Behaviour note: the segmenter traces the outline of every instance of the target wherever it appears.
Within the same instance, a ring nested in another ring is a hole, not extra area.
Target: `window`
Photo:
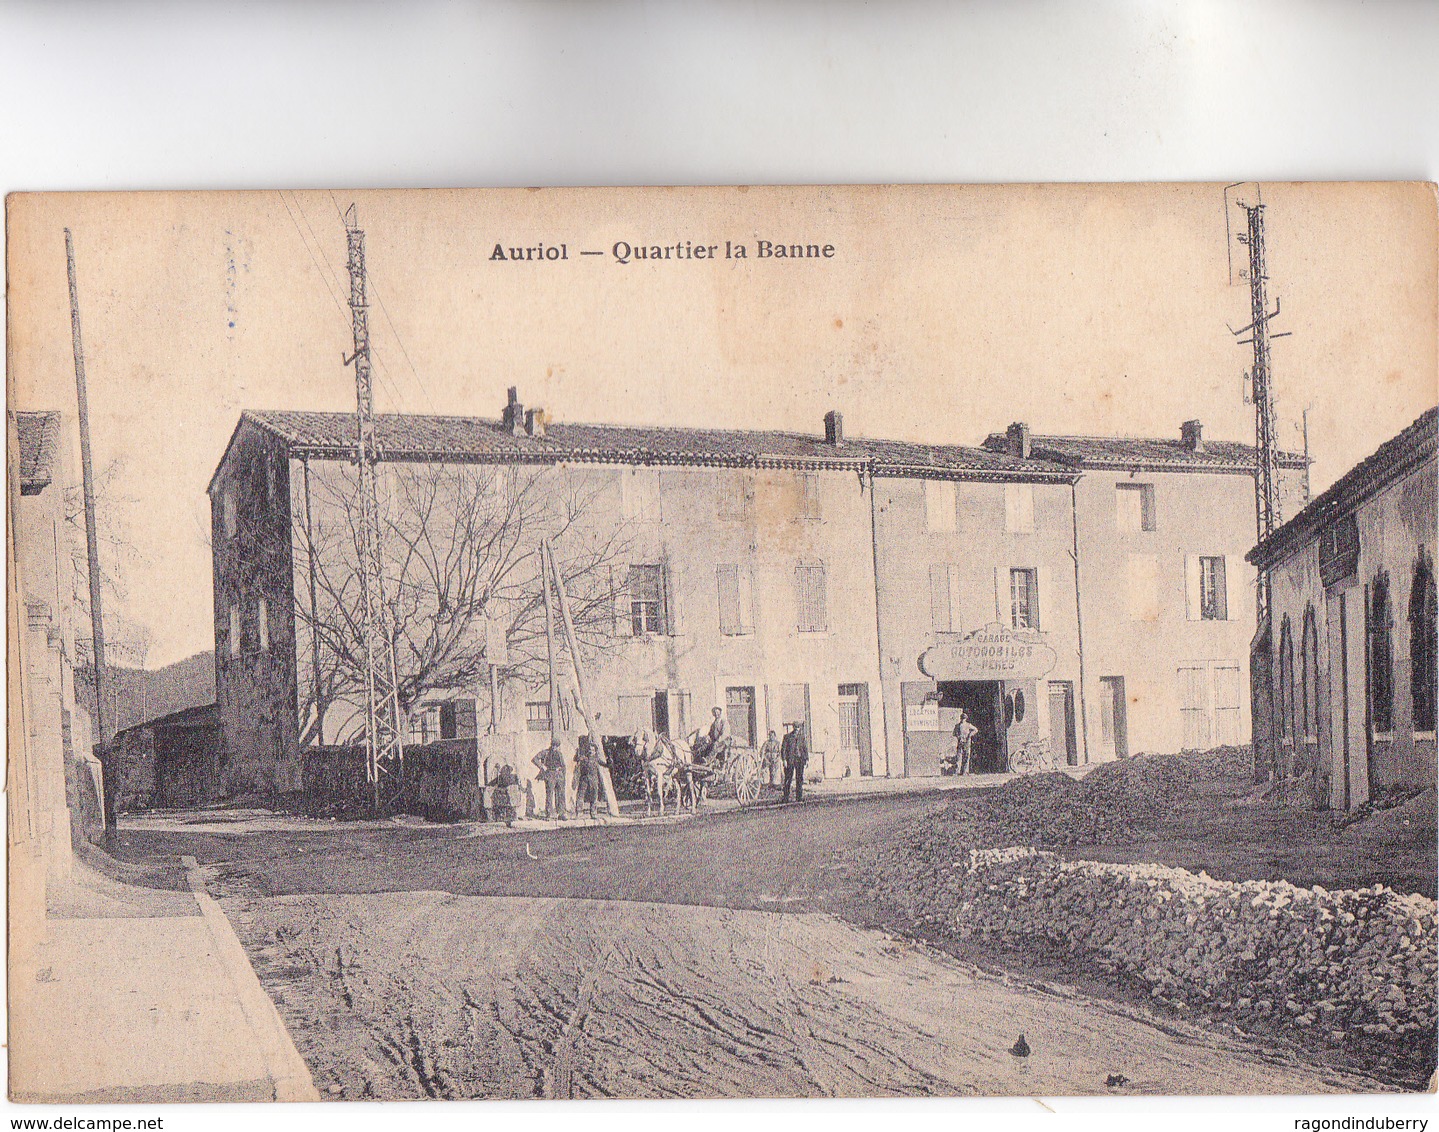
[[[1159,561],[1157,555],[1139,554],[1130,554],[1127,563],[1128,585],[1128,607],[1130,620],[1142,622],[1158,622],[1160,618],[1159,577]]]
[[[930,567],[930,589],[932,625],[935,632],[961,632],[959,569],[957,565],[935,564]]]
[[[821,519],[820,480],[819,475],[814,473],[800,473],[801,505],[801,518],[808,520],[817,520]]]
[[[1199,603],[1201,620],[1228,620],[1226,562],[1224,556],[1200,556],[1199,561]]]
[[[723,635],[747,635],[753,631],[753,593],[752,576],[748,567],[726,564],[717,566],[720,630]]]
[[[659,476],[657,469],[647,468],[621,471],[622,510],[626,519],[659,521],[661,517]]]
[[[273,505],[276,500],[277,492],[277,473],[274,461],[267,457],[263,459],[266,479],[266,498],[268,503]]]
[[[235,538],[237,527],[236,502],[234,491],[228,487],[223,490],[220,500],[222,524],[225,536],[229,538]]]
[[[1312,604],[1306,607],[1303,625],[1300,660],[1301,666],[1301,709],[1300,713],[1303,741],[1316,742],[1318,731],[1318,677],[1317,630],[1315,610]]]
[[[1011,626],[1018,629],[1039,629],[1037,573],[1034,569],[1011,569],[1010,574],[1011,606]]]
[[[1409,605],[1412,712],[1412,729],[1417,732],[1434,732],[1436,728],[1436,648],[1436,587],[1432,564],[1422,546],[1415,566]]]
[[[502,514],[508,511],[514,494],[514,469],[509,467],[496,467],[493,471],[490,486],[496,512]]]
[[[551,716],[550,705],[548,701],[532,701],[526,703],[526,726],[529,731],[548,731],[550,727]]]
[[[1280,637],[1279,672],[1279,735],[1286,741],[1292,742],[1295,734],[1294,717],[1296,701],[1294,650],[1290,617],[1286,613],[1282,620]]]
[[[719,475],[718,487],[719,493],[718,518],[725,521],[743,521],[749,514],[749,485],[743,472],[732,472]]]
[[[1123,532],[1156,531],[1154,484],[1117,484],[1116,489],[1116,516],[1118,529]]]
[[[230,655],[235,656],[239,655],[241,650],[241,621],[239,605],[231,604],[228,611],[228,631],[229,637],[228,644]]]
[[[630,597],[631,623],[632,633],[637,636],[645,634],[663,634],[667,631],[665,613],[663,567],[658,565],[632,565],[629,570],[628,589]]]
[[[1032,533],[1034,529],[1034,503],[1033,484],[1005,484],[1005,530],[1011,533]]]
[[[826,575],[824,565],[802,565],[796,567],[796,585],[798,617],[798,631],[804,633],[827,632],[827,606]]]
[[[1369,670],[1370,721],[1373,733],[1387,734],[1393,732],[1393,663],[1391,606],[1389,592],[1389,578],[1387,572],[1379,572],[1370,587],[1368,628],[1369,638]]]
[[[259,646],[260,652],[268,651],[270,642],[268,619],[268,608],[266,599],[260,598],[257,603],[257,617]]]
[[[926,529],[931,532],[952,532],[956,530],[956,486],[954,482],[926,480],[924,486]]]

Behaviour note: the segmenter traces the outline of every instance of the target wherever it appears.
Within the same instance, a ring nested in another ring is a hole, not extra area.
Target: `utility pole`
[[[1276,418],[1270,362],[1270,341],[1289,333],[1270,334],[1268,323],[1282,312],[1278,300],[1272,313],[1267,308],[1267,271],[1264,242],[1264,204],[1250,204],[1241,199],[1236,202],[1246,215],[1247,231],[1236,238],[1248,248],[1248,278],[1251,302],[1251,324],[1234,333],[1240,344],[1251,344],[1253,357],[1250,377],[1256,417],[1256,462],[1255,481],[1257,541],[1265,540],[1283,522],[1279,483],[1279,451],[1276,441]],[[1256,597],[1256,616],[1260,632],[1270,629],[1270,581],[1266,570],[1259,573]],[[1248,332],[1249,338],[1238,338]]]
[[[576,700],[596,755],[602,761],[604,752],[602,736],[588,706],[589,700],[584,669],[580,654],[578,638],[570,611],[562,577],[555,561],[552,545],[547,540],[542,545],[543,554],[548,560],[549,571],[553,578],[558,604],[575,675]],[[602,764],[599,773],[609,811],[612,816],[618,816],[620,811],[609,771]]]
[[[97,715],[96,724],[102,751],[107,750],[111,739],[104,699],[108,690],[102,606],[102,581],[99,563],[94,480],[90,438],[86,376],[72,232],[67,227],[64,231],[66,245],[68,282],[72,329],[72,345],[75,365],[82,472],[82,483],[87,552],[87,565],[92,635],[92,659]],[[111,812],[107,793],[107,824]]]
[[[1275,406],[1270,361],[1270,341],[1288,333],[1271,333],[1268,324],[1282,312],[1277,299],[1273,312],[1268,311],[1267,286],[1268,279],[1264,240],[1264,207],[1256,184],[1253,202],[1236,195],[1233,203],[1245,213],[1245,230],[1234,238],[1248,249],[1248,269],[1242,273],[1250,286],[1251,324],[1231,333],[1243,344],[1252,344],[1252,367],[1250,377],[1256,420],[1256,451],[1255,486],[1257,542],[1264,542],[1282,522]],[[1261,567],[1256,578],[1256,633],[1250,649],[1250,675],[1256,781],[1266,774],[1277,780],[1282,773],[1274,721],[1274,644],[1271,579],[1267,569]],[[1225,189],[1227,222],[1233,211],[1229,206],[1229,190],[1242,187],[1234,184]],[[1233,274],[1233,254],[1231,248],[1231,282]]]
[[[366,734],[367,773],[377,814],[402,786],[403,744],[391,613],[384,596],[382,524],[377,501],[376,466],[379,457],[374,418],[370,343],[368,329],[364,232],[358,227],[353,203],[345,214],[354,353],[343,364],[354,364],[357,400],[357,458],[360,513],[359,536],[362,614],[365,656]]]

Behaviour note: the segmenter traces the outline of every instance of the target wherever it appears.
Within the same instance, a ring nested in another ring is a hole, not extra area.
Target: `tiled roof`
[[[376,418],[377,443],[383,460],[507,461],[522,462],[579,461],[614,463],[748,466],[868,467],[879,475],[922,474],[1071,481],[1073,470],[1044,459],[1024,459],[982,448],[953,445],[930,445],[852,437],[835,446],[817,435],[788,432],[549,423],[543,436],[510,433],[498,421],[479,418],[387,413]],[[338,457],[354,454],[355,420],[352,414],[290,411],[246,411],[241,417],[285,440],[294,455]]]
[[[1226,470],[1253,471],[1256,459],[1254,446],[1233,441],[1205,440],[1199,450],[1192,449],[1179,439],[1032,435],[1031,451],[1034,456],[1057,463],[1078,468],[1131,468],[1189,470]],[[1302,454],[1282,453],[1280,459],[1281,467],[1304,468],[1306,459]],[[985,447],[1002,451],[1010,441],[1005,433],[995,433],[986,438]]]
[[[1349,512],[1393,481],[1426,461],[1433,462],[1436,457],[1436,438],[1439,434],[1439,408],[1431,408],[1398,434],[1384,443],[1372,454],[1351,469],[1251,551],[1246,558],[1256,566],[1271,565],[1282,560],[1338,517]]]
[[[51,483],[60,440],[61,414],[56,411],[18,411],[11,413],[16,425],[18,443],[19,471],[22,495],[36,494]]]

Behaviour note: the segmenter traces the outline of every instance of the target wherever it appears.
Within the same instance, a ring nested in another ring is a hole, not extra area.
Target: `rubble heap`
[[[1060,846],[1129,843],[1184,791],[1197,781],[1228,778],[1247,771],[1248,750],[1241,748],[1226,748],[1206,755],[1146,756],[1096,765],[1084,778],[1077,780],[1058,772],[1017,777],[980,802],[979,814],[990,842],[1035,843]]]
[[[1058,949],[1108,972],[1142,981],[1156,1001],[1181,1010],[1213,1009],[1253,1026],[1282,1019],[1341,1041],[1355,1032],[1394,1039],[1423,1035],[1432,1046],[1439,958],[1435,900],[1400,894],[1382,885],[1358,890],[1302,889],[1283,881],[1227,882],[1160,865],[1118,865],[1062,859],[1030,848],[970,850],[947,866],[925,865],[907,889],[908,912],[919,925],[1012,946]]]

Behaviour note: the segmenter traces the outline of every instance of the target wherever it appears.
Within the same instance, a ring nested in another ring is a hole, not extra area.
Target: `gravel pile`
[[[1340,1041],[1356,1032],[1396,1039],[1425,1035],[1424,1051],[1432,1045],[1439,958],[1435,901],[1421,896],[1401,895],[1381,885],[1359,890],[1300,889],[1284,881],[1227,882],[1165,866],[1069,862],[1029,848],[969,851],[945,865],[922,864],[898,900],[917,925],[1004,944],[1066,952],[1101,970],[1142,981],[1155,1000],[1180,1010],[1215,1010],[1252,1026],[1283,1019]]]
[[[1243,772],[1238,763],[1250,757],[1243,748],[1230,748],[1204,755],[1143,756],[1098,765],[1078,781],[1060,772],[1022,776],[1014,779],[979,803],[979,816],[987,828],[988,840],[995,842],[1028,842],[1058,846],[1129,843],[1184,791],[1200,780],[1232,777]]]

